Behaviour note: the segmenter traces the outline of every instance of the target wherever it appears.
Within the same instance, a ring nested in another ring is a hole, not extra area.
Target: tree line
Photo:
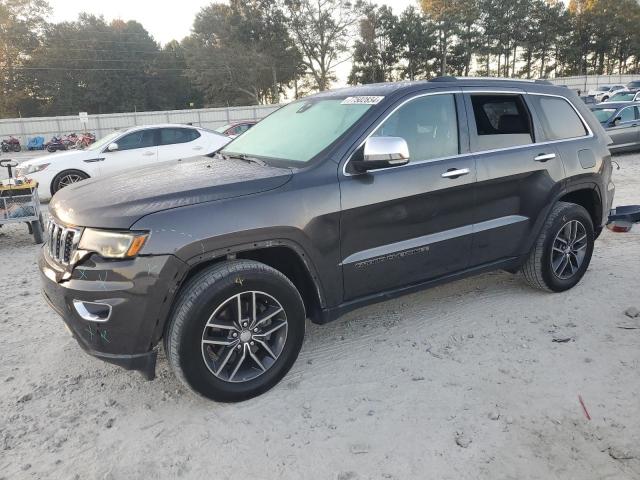
[[[189,37],[160,45],[140,23],[80,14],[76,21],[53,24],[46,21],[50,8],[45,0],[0,0],[0,117],[76,114],[80,111],[102,113],[245,105],[275,103],[332,87],[341,64],[350,62],[349,84],[432,78],[438,75],[470,75],[539,78],[591,74],[640,73],[640,6],[637,0],[572,0],[567,4],[559,0],[422,0],[400,12],[360,0],[231,0],[227,3],[212,3],[198,11]]]

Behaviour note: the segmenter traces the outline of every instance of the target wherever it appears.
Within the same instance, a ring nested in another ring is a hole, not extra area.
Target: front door
[[[415,284],[466,268],[469,262],[474,201],[474,185],[476,174],[474,159],[468,155],[460,155],[461,149],[466,152],[468,145],[461,146],[458,117],[464,119],[461,96],[451,93],[437,93],[417,96],[403,103],[381,122],[371,135],[405,138],[409,147],[410,163],[404,166],[360,174],[350,173],[349,165],[339,174],[342,206],[341,227],[341,250],[345,296],[347,300]]]
[[[158,159],[157,134],[158,130],[154,129],[142,129],[124,135],[115,141],[118,147],[116,151],[109,151],[107,148],[103,153],[104,160],[100,162],[101,175],[109,175],[124,170],[138,168],[156,163]]]
[[[640,140],[640,121],[638,115],[638,108],[635,106],[628,106],[621,110],[615,117],[620,119],[613,125],[608,128],[607,132],[613,141],[613,148],[625,148],[636,145]]]

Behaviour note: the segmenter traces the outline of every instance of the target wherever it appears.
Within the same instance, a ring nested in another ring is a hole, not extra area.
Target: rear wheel
[[[237,260],[214,265],[198,274],[186,284],[177,301],[165,333],[164,344],[169,362],[177,377],[190,388],[210,399],[227,402],[243,401],[267,391],[281,380],[296,360],[304,338],[305,322],[305,309],[298,290],[284,275],[269,266],[253,261]]]
[[[558,202],[554,207],[545,224],[536,243],[522,269],[525,280],[533,287],[554,292],[561,292],[572,288],[581,280],[589,265],[593,251],[595,239],[593,223],[589,213],[581,206],[572,203]]]
[[[83,180],[89,178],[87,174],[81,171],[77,170],[65,170],[57,175],[54,179],[52,183],[51,192],[53,194],[65,187]]]
[[[13,151],[16,152],[16,153],[21,151],[21,145],[19,144],[15,144],[13,147]]]

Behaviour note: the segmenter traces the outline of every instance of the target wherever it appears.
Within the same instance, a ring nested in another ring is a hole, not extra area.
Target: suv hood
[[[160,163],[150,167],[133,170],[106,177],[83,181],[60,190],[53,196],[49,208],[50,213],[64,224],[86,227],[127,229],[143,216],[168,209],[262,192],[277,188],[285,184],[291,176],[291,170],[249,163],[242,160],[200,157],[187,160]]]

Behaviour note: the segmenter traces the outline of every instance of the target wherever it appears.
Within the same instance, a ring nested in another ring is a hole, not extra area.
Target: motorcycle
[[[79,135],[76,143],[76,147],[79,148],[85,148],[87,147],[96,141],[96,136],[90,133],[84,133],[80,135]]]
[[[1,148],[3,152],[9,152],[11,151],[16,152],[20,152],[21,150],[20,140],[12,136],[10,136],[9,139],[2,140],[1,144]]]
[[[45,146],[46,150],[51,153],[55,152],[59,150],[67,150],[67,144],[62,140],[64,139],[54,136]]]

